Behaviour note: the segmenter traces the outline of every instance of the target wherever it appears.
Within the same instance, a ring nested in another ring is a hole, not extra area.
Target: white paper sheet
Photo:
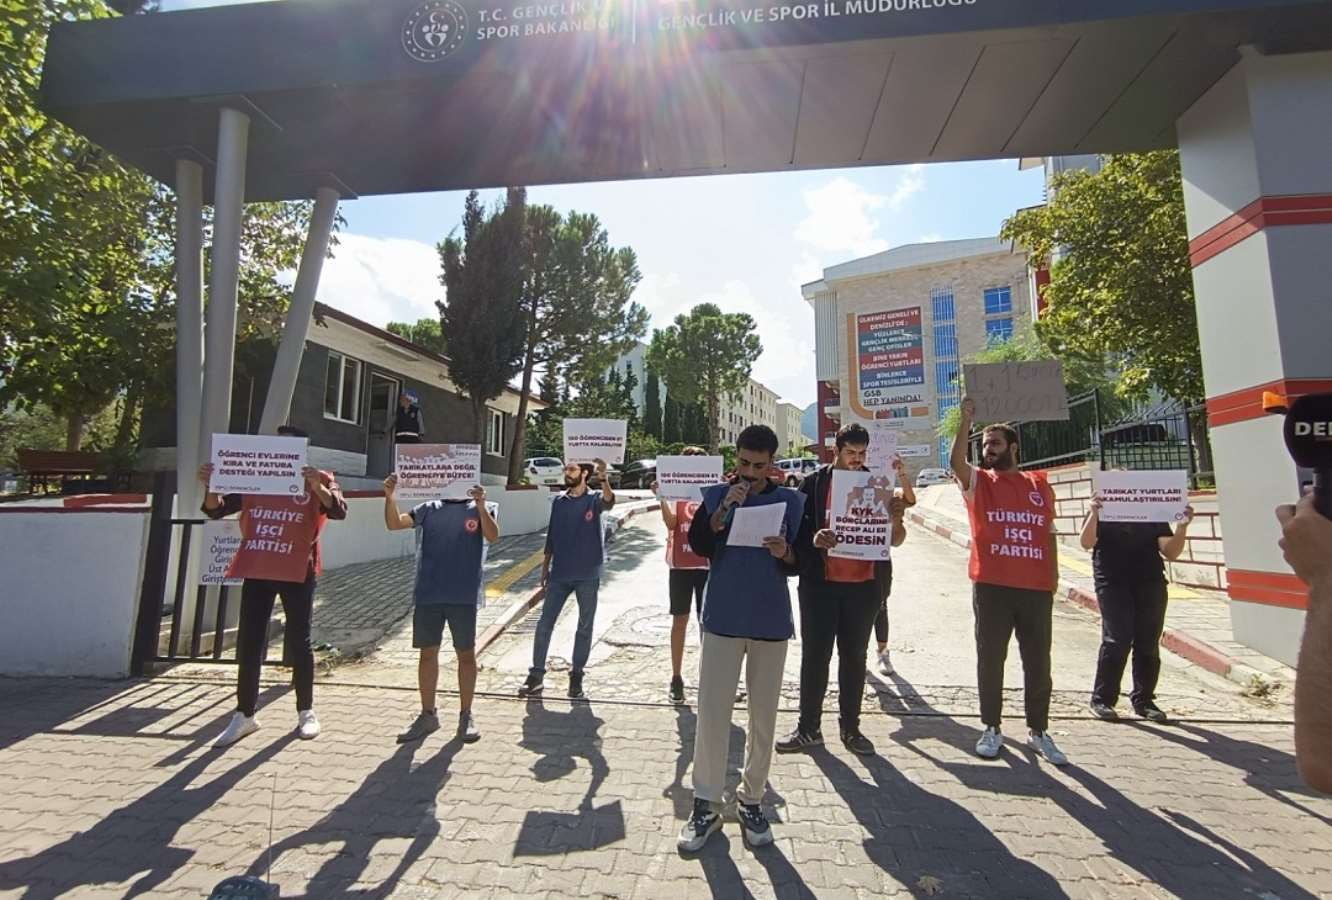
[[[787,505],[783,503],[771,503],[759,506],[739,507],[733,509],[731,529],[727,538],[727,546],[762,547],[764,538],[782,535],[782,529]]]

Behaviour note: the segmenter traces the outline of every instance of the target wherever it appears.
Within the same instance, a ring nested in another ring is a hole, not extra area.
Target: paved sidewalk
[[[777,843],[754,852],[743,846],[733,818],[698,856],[680,856],[674,838],[689,807],[693,710],[606,703],[482,701],[477,708],[484,741],[465,747],[438,733],[419,746],[396,746],[392,736],[416,704],[411,690],[320,687],[323,736],[303,743],[288,732],[291,697],[270,687],[262,731],[223,751],[208,746],[229,713],[230,691],[218,685],[160,679],[123,684],[61,680],[0,681],[0,772],[0,898],[201,898],[228,874],[270,872],[283,897],[920,897],[1048,898],[1237,897],[1307,900],[1332,893],[1332,801],[1305,793],[1294,770],[1290,726],[1245,722],[1186,724],[1170,729],[1124,724],[1110,741],[1103,723],[1071,723],[1076,765],[1055,771],[1012,742],[998,761],[972,757],[975,724],[942,714],[868,716],[863,727],[882,755],[857,759],[838,746],[776,759],[765,801]],[[738,727],[732,732],[732,784],[743,745]]]
[[[1233,640],[1228,599],[1224,593],[1172,584],[1165,633],[1161,642],[1165,648],[1197,665],[1240,684],[1260,690],[1278,689],[1289,695],[1295,679],[1294,669]],[[954,487],[933,488],[908,514],[908,520],[966,549],[970,546],[969,528],[963,500]],[[1074,544],[1060,542],[1061,597],[1100,617],[1092,575],[1091,555]]]

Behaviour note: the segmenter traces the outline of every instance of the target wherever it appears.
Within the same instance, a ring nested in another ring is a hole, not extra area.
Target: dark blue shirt
[[[486,543],[481,532],[479,512],[475,501],[447,501],[437,500],[423,503],[413,508],[410,514],[419,532],[414,600],[417,605],[471,605],[479,607],[483,604],[482,571],[486,555]],[[497,509],[497,504],[488,503],[487,507],[493,516]]]
[[[604,500],[600,492],[588,491],[576,497],[564,492],[556,496],[552,502],[545,549],[552,557],[550,576],[551,581],[575,581],[599,578],[604,560],[604,547],[601,514],[611,507]]]
[[[728,521],[726,528],[716,535],[702,610],[702,626],[705,631],[723,636],[770,640],[788,640],[795,634],[787,578],[795,571],[775,558],[763,547],[729,547],[726,542],[730,526]],[[804,502],[802,494],[782,486],[746,497],[745,508],[784,502],[786,506],[782,535],[793,545],[799,530]],[[722,502],[731,485],[723,484],[706,488],[703,493],[703,508],[695,515],[695,522],[709,519]]]

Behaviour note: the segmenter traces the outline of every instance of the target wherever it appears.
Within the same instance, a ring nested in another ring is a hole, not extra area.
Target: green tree
[[[684,403],[701,404],[706,409],[707,445],[714,453],[719,448],[720,406],[723,397],[740,392],[746,384],[753,364],[762,350],[752,317],[743,313],[724,313],[713,303],[703,303],[694,307],[689,313],[678,315],[673,325],[654,333],[647,355],[647,365],[660,374],[669,395],[675,395]]]
[[[644,394],[643,428],[646,433],[658,439],[663,438],[663,431],[662,410],[658,375],[649,367],[646,374]]]
[[[681,425],[682,438],[687,444],[708,446],[710,438],[710,429],[708,416],[704,404],[695,402],[684,406],[681,415],[682,427]]]
[[[390,322],[385,326],[386,330],[440,355],[444,354],[444,344],[440,320],[436,318],[420,318],[415,323],[397,322]]]
[[[550,206],[532,206],[527,213],[522,296],[518,319],[524,329],[525,343],[520,357],[521,389],[509,476],[510,484],[520,481],[520,463],[516,449],[525,446],[528,399],[536,370],[558,371],[568,384],[589,384],[646,333],[648,312],[630,298],[641,278],[634,252],[629,248],[614,248],[596,215],[574,212],[562,215]]]
[[[1153,386],[1171,396],[1185,400],[1203,397],[1200,352],[1178,154],[1174,151],[1108,156],[1100,172],[1072,171],[1056,176],[1048,204],[1018,212],[1005,223],[1001,236],[1026,249],[1036,261],[1050,260],[1058,253],[1045,294],[1049,306],[1036,326],[1043,340],[1058,358],[1108,356],[1119,371],[1117,390],[1124,395],[1139,395]]]
[[[673,394],[668,393],[664,401],[662,425],[662,441],[668,445],[682,444],[683,439],[681,413],[681,409]]]
[[[526,201],[523,189],[509,189],[505,201],[489,212],[482,207],[476,190],[469,193],[465,201],[461,238],[451,235],[438,245],[443,271],[441,281],[447,290],[445,299],[437,303],[450,364],[450,377],[468,397],[472,405],[474,441],[483,442],[486,404],[503,392],[520,367],[525,334],[522,312]],[[512,454],[520,455],[523,444],[513,444]],[[520,431],[526,415],[525,403],[519,419]],[[512,462],[521,471],[521,458]]]

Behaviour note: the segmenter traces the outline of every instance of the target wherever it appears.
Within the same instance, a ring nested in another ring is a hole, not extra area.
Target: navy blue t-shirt
[[[600,492],[588,491],[576,497],[564,492],[556,496],[552,502],[545,551],[552,556],[550,579],[554,581],[577,581],[600,577],[604,558],[604,547],[601,514],[611,507],[604,500]]]
[[[703,603],[701,624],[704,631],[723,636],[770,640],[789,640],[794,632],[786,568],[765,548],[727,545],[730,521],[717,537]],[[744,507],[785,503],[783,536],[793,544],[798,533],[805,499],[803,494],[783,487],[777,487],[746,497]],[[728,483],[703,489],[703,506],[696,515],[696,520],[708,518],[718,509],[730,487]]]
[[[436,500],[419,504],[409,512],[420,535],[414,600],[417,605],[471,605],[479,607],[483,604],[482,571],[486,555],[486,543],[481,532],[479,512],[475,501],[448,501]],[[498,507],[493,503],[487,503],[487,508],[494,517]]]

